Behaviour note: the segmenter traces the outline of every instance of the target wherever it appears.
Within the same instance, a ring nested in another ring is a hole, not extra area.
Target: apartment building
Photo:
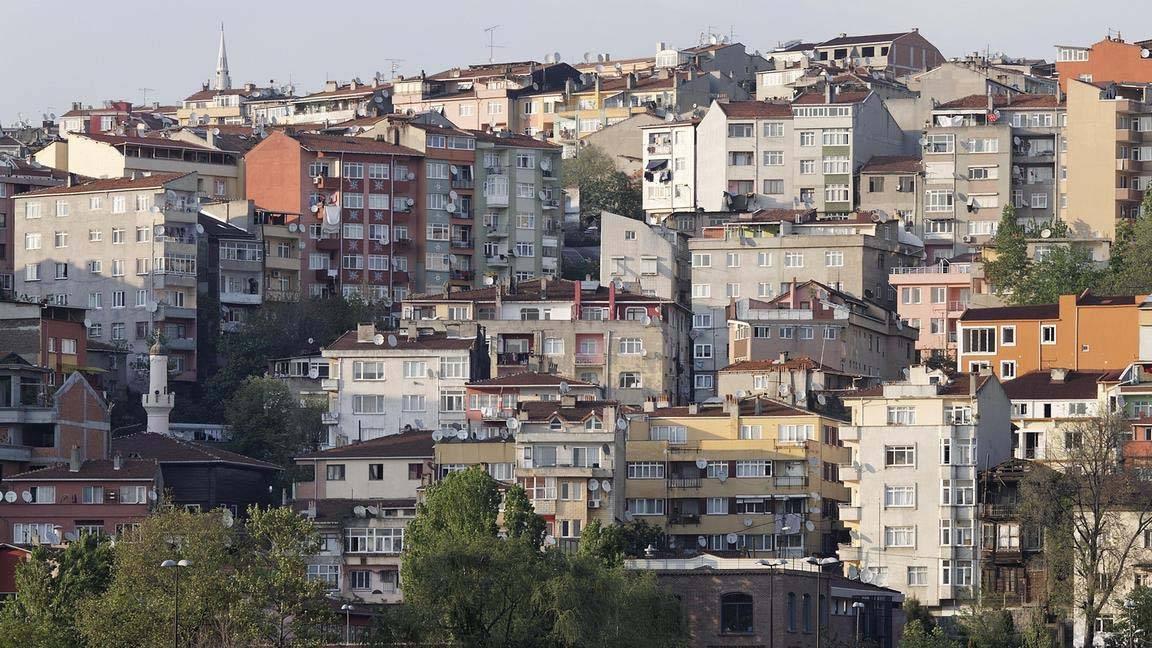
[[[133,112],[133,105],[131,101],[117,100],[107,100],[98,108],[91,106],[85,108],[81,102],[73,102],[69,110],[61,115],[56,119],[58,131],[61,135],[68,133],[103,133],[112,131],[129,122]]]
[[[972,261],[954,261],[940,259],[931,265],[892,268],[889,281],[897,295],[897,312],[907,326],[919,331],[916,343],[919,360],[924,361],[931,357],[956,357],[959,319],[970,306],[977,281]]]
[[[834,551],[841,527],[836,521],[837,503],[848,501],[848,491],[838,479],[836,466],[849,462],[848,450],[838,444],[837,429],[843,422],[766,398],[736,399],[729,397],[722,404],[668,407],[662,402],[646,402],[642,416],[632,416],[628,427],[625,520],[641,519],[665,528],[671,549],[680,552],[737,551],[763,558],[794,558]]]
[[[252,221],[253,231],[263,244],[265,252],[264,256],[263,297],[265,301],[278,302],[295,302],[301,298],[301,262],[303,250],[306,246],[306,233],[301,226],[299,215],[274,212],[255,207]]]
[[[642,139],[640,147],[642,151],[642,205],[645,213],[660,216],[681,210],[692,211],[697,210],[697,126],[701,120],[694,118],[682,120],[664,121],[641,127]],[[750,105],[756,102],[742,102],[738,105]],[[607,131],[602,132],[589,137],[598,137]]]
[[[924,184],[924,171],[920,155],[898,155],[894,156],[873,156],[859,170],[859,208],[863,211],[882,213],[901,222],[906,228],[924,241],[925,252],[928,259],[935,259],[935,254],[929,247],[928,241],[929,237],[923,226],[923,206],[921,200]]]
[[[372,324],[363,324],[339,337],[321,352],[330,364],[329,377],[321,385],[329,394],[329,410],[323,417],[328,429],[327,445],[331,447],[400,433],[408,429],[445,429],[465,423],[466,382],[489,377],[489,357],[483,327],[467,322],[410,322],[396,333],[380,334]]]
[[[1075,435],[1063,428],[1101,414],[1101,406],[1116,381],[1110,373],[1095,371],[1072,371],[1062,368],[1053,368],[1046,371],[1033,371],[1003,383],[1003,387],[1012,404],[1013,444],[1013,456],[1017,459],[1048,461],[1067,459],[1067,453],[1077,442]]]
[[[480,220],[479,226],[471,228],[475,238],[475,260],[470,277],[472,286],[479,287],[498,282],[523,281],[539,278],[557,278],[560,272],[560,254],[563,247],[563,194],[561,186],[561,147],[541,140],[509,131],[487,132],[474,132],[477,142],[475,158],[477,191],[473,222]]]
[[[229,200],[241,198],[244,194],[244,181],[239,154],[185,141],[158,137],[145,137],[113,134],[73,133],[63,140],[53,143],[35,155],[36,161],[67,173],[96,178],[135,177],[165,173],[196,173],[196,192],[201,200]]]
[[[291,87],[259,87],[251,83],[246,83],[240,88],[215,88],[203,83],[201,89],[184,98],[176,111],[176,118],[180,126],[197,125],[235,125],[252,124],[254,115],[262,113],[266,117],[271,114],[287,116],[288,112],[286,104],[292,98]],[[269,113],[269,104],[275,105],[275,110]]]
[[[1147,84],[1091,83],[1073,78],[1067,81],[1068,140],[1066,189],[1067,199],[1066,220],[1073,231],[1111,241],[1115,239],[1115,223],[1118,218],[1138,218],[1144,191],[1152,185],[1152,111]]]
[[[770,103],[753,101],[725,103],[714,101],[696,128],[697,154],[694,173],[696,200],[706,210],[739,208],[737,196],[743,197],[749,210],[753,205],[762,209],[793,208],[796,194],[792,169],[797,167],[792,107],[785,103]]]
[[[617,171],[634,178],[644,173],[643,157],[637,155],[637,151],[648,146],[644,128],[650,126],[667,126],[669,122],[653,113],[647,112],[634,115],[624,120],[605,127],[599,131],[585,137],[586,145],[597,148],[611,158]]]
[[[24,238],[14,262],[22,270],[17,279],[16,293],[59,305],[87,306],[88,338],[98,341],[106,340],[137,355],[133,362],[142,363],[154,330],[163,332],[172,348],[170,370],[174,381],[195,382],[197,375],[196,330],[197,316],[197,176],[193,174],[159,174],[135,178],[116,178],[44,189],[23,194],[15,201]]]
[[[1062,368],[1074,371],[1091,370],[1120,371],[1139,358],[1139,298],[1131,296],[1098,296],[1086,292],[1079,295],[1062,295],[1056,304],[967,309],[960,318],[957,331],[959,340],[958,367],[965,371],[989,370],[1005,381],[1030,372]]]
[[[85,534],[118,536],[125,531],[134,528],[151,513],[164,486],[159,465],[155,460],[127,459],[117,456],[110,459],[83,459],[83,451],[74,445],[69,462],[5,476],[4,482],[9,492],[18,493],[17,498],[3,503],[4,529],[0,534],[3,542],[19,545],[65,545]]]
[[[994,375],[958,374],[953,378],[921,366],[911,367],[908,379],[841,395],[851,411],[852,426],[840,426],[840,440],[851,450],[851,458],[840,466],[839,476],[851,491],[851,502],[840,507],[839,517],[850,530],[851,543],[840,545],[838,555],[849,573],[870,572],[874,584],[894,586],[939,614],[952,614],[966,601],[978,595],[980,562],[979,523],[976,489],[980,469],[996,465],[1012,456],[1009,400]]]
[[[245,156],[247,198],[262,210],[285,214],[289,225],[296,224],[305,248],[300,249],[300,296],[355,295],[368,300],[393,300],[396,304],[412,290],[420,290],[425,285],[422,254],[428,250],[425,217],[429,199],[424,196],[424,156],[417,150],[399,145],[395,139],[388,141],[358,137],[342,137],[274,131]]]
[[[931,249],[933,258],[945,258],[975,251],[995,234],[1003,207],[1010,203],[1016,208],[1018,220],[1038,239],[1040,229],[1051,226],[1061,215],[1062,191],[1058,179],[1067,165],[1065,158],[1067,147],[1063,134],[1066,124],[1064,107],[1055,95],[1023,95],[1010,92],[999,95],[972,95],[939,105],[932,113],[932,123],[922,140],[925,173],[923,231],[926,247]]]
[[[916,27],[909,31],[896,33],[857,35],[840,34],[836,37],[816,44],[812,48],[815,61],[836,63],[845,68],[860,66],[885,70],[899,76],[926,71],[944,63],[945,58],[936,47],[921,35]]]
[[[541,279],[438,295],[419,295],[404,301],[403,318],[421,321],[431,318],[450,321],[478,321],[485,327],[494,375],[501,376],[530,370],[576,377],[580,381],[602,385],[607,399],[634,406],[661,394],[682,402],[690,397],[688,329],[690,324],[688,308],[668,300],[636,294],[618,287],[614,282],[605,286],[597,282]]]
[[[721,397],[735,396],[739,398],[749,395],[761,395],[783,403],[818,412],[826,411],[817,398],[819,392],[854,389],[869,384],[874,381],[863,377],[826,366],[807,356],[794,357],[782,352],[777,358],[734,362],[718,372],[717,391]]]
[[[1110,81],[1140,83],[1152,83],[1152,59],[1144,54],[1152,44],[1152,40],[1129,42],[1123,40],[1119,35],[1111,35],[1089,46],[1056,45],[1057,53],[1055,67],[1062,91],[1071,92],[1072,80],[1094,83]]]
[[[63,384],[69,374],[75,371],[86,372],[99,388],[101,376],[89,364],[87,344],[87,330],[84,323],[87,310],[32,302],[0,301],[0,349],[4,349],[5,354],[14,354],[35,367],[47,369],[46,384],[51,387]]]
[[[14,261],[16,240],[15,207],[13,197],[18,194],[41,188],[60,185],[65,182],[64,174],[52,168],[5,154],[0,154],[0,297],[11,298],[14,285]]]
[[[689,240],[692,264],[693,360],[695,394],[698,399],[714,395],[715,372],[724,366],[729,356],[728,345],[727,307],[735,300],[747,297],[766,301],[786,292],[801,278],[816,281],[853,297],[887,305],[895,303],[888,284],[889,268],[918,264],[920,248],[894,219],[879,223],[871,214],[856,214],[850,220],[821,220],[810,210],[773,210],[744,214],[722,225],[702,227],[702,235]]]
[[[980,590],[984,599],[1006,609],[1047,607],[1054,591],[1058,591],[1055,583],[1050,581],[1050,562],[1045,555],[1045,545],[1042,528],[1029,524],[1020,506],[1024,484],[1049,468],[1036,462],[1013,458],[982,471],[978,484],[977,498],[981,503],[979,519],[982,531],[980,549]]]
[[[655,297],[684,304],[690,303],[691,285],[691,258],[688,248],[688,236],[662,224],[652,224],[653,217],[643,221],[607,212],[601,212],[600,221],[601,252],[600,257],[600,277],[612,281],[620,279],[629,292]]]
[[[918,331],[904,325],[896,312],[814,281],[795,283],[773,299],[738,298],[728,307],[726,319],[729,330],[729,364],[792,356],[815,358],[819,364],[854,375],[888,379],[898,378],[915,359],[914,347]]]
[[[406,525],[415,515],[419,490],[430,483],[434,453],[432,434],[425,430],[416,430],[300,455],[294,461],[308,476],[293,484],[293,508],[314,522],[321,537],[321,551],[308,559],[307,577],[323,582],[335,598],[371,604],[398,603],[402,599],[400,570]]]
[[[283,118],[270,122],[287,124],[310,123],[332,124],[359,118],[391,113],[391,89],[376,78],[369,85],[354,79],[346,85],[335,81],[326,81],[322,90],[299,97],[286,99],[287,113]]]

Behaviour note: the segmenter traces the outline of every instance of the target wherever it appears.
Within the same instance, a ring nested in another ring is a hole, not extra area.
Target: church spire
[[[231,89],[231,81],[229,73],[225,43],[224,26],[222,22],[221,25],[219,48],[215,79],[214,90],[227,90]]]

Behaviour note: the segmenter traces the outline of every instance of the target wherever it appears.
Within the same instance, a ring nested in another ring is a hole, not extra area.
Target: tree
[[[1004,207],[996,235],[992,238],[992,247],[994,251],[994,257],[984,263],[985,276],[998,296],[1011,295],[1029,274],[1031,265],[1027,253],[1027,239],[1023,229],[1017,220],[1014,207],[1009,204]]]
[[[249,377],[225,404],[225,419],[232,427],[233,435],[229,445],[232,450],[250,457],[288,467],[293,464],[293,458],[303,450],[316,448],[321,427],[319,409],[303,406],[285,383],[272,378]]]
[[[1123,439],[1130,436],[1130,428],[1121,413],[1105,412],[1097,416],[1067,424],[1061,429],[1068,449],[1061,453],[1049,451],[1053,471],[1032,471],[1021,484],[1019,510],[1024,523],[1044,529],[1046,553],[1057,553],[1048,557],[1048,565],[1067,564],[1073,575],[1072,607],[1083,619],[1086,646],[1094,645],[1096,621],[1122,581],[1128,577],[1132,552],[1152,525],[1152,518],[1145,487],[1133,469],[1121,462]],[[1058,559],[1063,552],[1068,559]]]
[[[1111,294],[1122,294],[1135,295],[1152,293],[1152,276],[1147,269],[1152,266],[1152,186],[1145,192],[1142,204],[1140,217],[1132,221],[1122,219],[1117,222],[1117,233],[1112,248],[1108,275],[1104,284],[1104,289]]]
[[[937,625],[935,619],[924,605],[917,598],[911,597],[906,600],[904,605],[906,625],[914,621],[919,621],[923,629],[930,630]]]
[[[948,638],[940,627],[927,627],[919,620],[913,620],[906,623],[900,643],[900,648],[960,648],[960,644]]]
[[[1152,635],[1152,589],[1145,586],[1140,586],[1133,589],[1121,600],[1115,601],[1115,607],[1121,611],[1114,624],[1109,637],[1108,645],[1114,648],[1126,648],[1134,644],[1133,639],[1140,635],[1145,639]],[[1136,645],[1143,645],[1142,641]]]
[[[112,553],[109,543],[94,535],[85,535],[62,550],[38,546],[29,558],[16,567],[15,584],[18,595],[8,600],[0,611],[0,648],[31,646],[46,648],[62,648],[80,645],[77,640],[78,632],[75,622],[75,611],[80,602],[104,592],[111,581]]]
[[[1034,263],[1026,276],[1017,284],[1010,297],[1011,304],[1033,304],[1056,303],[1063,294],[1078,294],[1099,284],[1103,274],[1094,264],[1089,251],[1081,247],[1055,247],[1041,261]]]
[[[638,180],[618,170],[609,155],[596,146],[580,147],[575,157],[564,161],[562,172],[562,181],[565,187],[574,188],[579,191],[581,213],[586,222],[595,222],[602,210],[636,218],[642,215],[642,195]]]
[[[665,537],[662,529],[643,520],[639,520],[627,523],[603,526],[597,521],[590,522],[582,532],[579,547],[580,555],[596,557],[606,565],[619,566],[625,558],[636,558],[644,556],[646,548],[650,546],[659,549],[665,545]]]
[[[1007,610],[982,607],[973,607],[963,610],[958,616],[958,620],[967,648],[1018,648],[1020,644],[1011,614]]]

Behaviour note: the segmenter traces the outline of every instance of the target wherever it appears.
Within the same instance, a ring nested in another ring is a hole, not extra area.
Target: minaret
[[[149,349],[149,390],[142,395],[142,403],[147,415],[147,433],[169,434],[169,415],[174,406],[174,395],[169,392],[167,383],[168,369],[168,359],[165,347],[158,341]]]
[[[219,48],[215,79],[214,90],[227,90],[231,89],[231,81],[229,73],[225,43],[224,26],[222,22],[221,27]]]

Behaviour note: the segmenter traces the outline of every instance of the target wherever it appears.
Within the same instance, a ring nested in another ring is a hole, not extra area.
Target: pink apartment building
[[[944,356],[955,357],[957,322],[967,307],[974,291],[973,262],[949,262],[943,260],[933,265],[920,267],[896,267],[891,270],[889,281],[895,290],[899,315],[908,325],[919,329],[919,337],[915,345],[922,361],[932,356]]]

